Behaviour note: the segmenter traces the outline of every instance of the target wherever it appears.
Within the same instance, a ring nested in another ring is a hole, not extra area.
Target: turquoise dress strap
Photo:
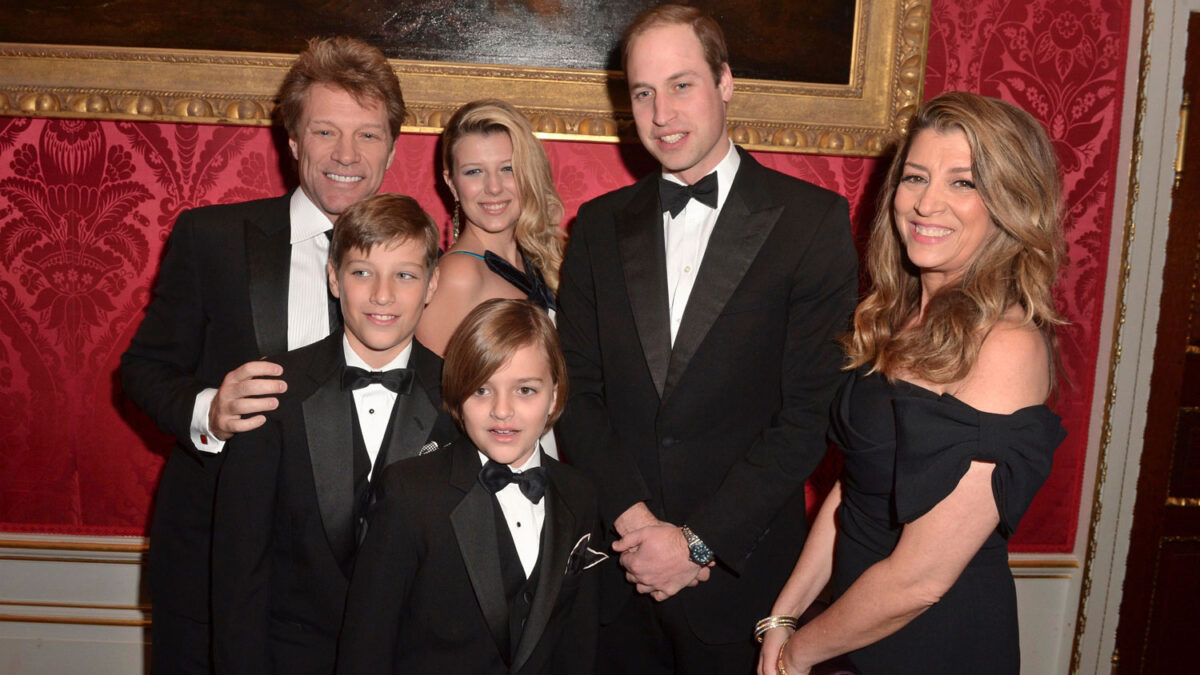
[[[485,260],[485,256],[470,251],[462,250],[457,250],[455,251],[451,251],[447,254],[464,254],[472,256],[477,258],[481,260]]]

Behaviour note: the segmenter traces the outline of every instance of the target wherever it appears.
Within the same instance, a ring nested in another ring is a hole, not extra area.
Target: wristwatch
[[[712,551],[688,526],[684,525],[681,530],[687,542],[689,550],[689,559],[694,563],[701,566],[706,566],[712,562],[714,555]]]

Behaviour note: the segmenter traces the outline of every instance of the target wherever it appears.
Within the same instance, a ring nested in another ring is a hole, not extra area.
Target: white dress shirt
[[[520,490],[514,481],[495,494],[527,578],[532,574],[540,552],[541,534],[545,516],[545,496],[534,505]],[[514,474],[541,466],[541,452],[539,448],[530,457],[522,467],[509,466]],[[490,459],[480,451],[481,466]]]
[[[360,429],[371,464],[371,471],[367,477],[373,476],[373,469],[398,395],[381,384],[374,383],[352,391]],[[381,371],[407,367],[412,350],[411,340],[398,356],[382,368],[373,368],[367,365],[351,347],[344,334],[342,342],[346,365],[360,368],[367,371]]]
[[[740,164],[740,157],[731,140],[728,152],[714,170],[717,174],[718,186],[717,205],[715,209],[692,199],[677,216],[672,217],[669,211],[664,211],[663,218],[667,283],[670,314],[670,338],[673,345],[713,230]],[[683,181],[664,170],[662,178],[683,185]]]
[[[329,334],[326,263],[328,259],[329,242],[324,233],[332,228],[332,223],[312,202],[302,189],[296,189],[291,198],[289,208],[291,235],[288,306],[288,349],[293,350],[316,342]],[[190,436],[193,446],[202,451],[216,454],[222,451],[224,443],[212,434],[208,424],[210,408],[218,390],[214,388],[206,388],[198,394],[195,401],[191,423]]]

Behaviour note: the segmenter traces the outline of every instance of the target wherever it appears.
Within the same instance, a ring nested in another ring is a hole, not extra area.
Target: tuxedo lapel
[[[414,339],[409,365],[416,373],[411,394],[398,397],[396,403],[397,409],[393,418],[390,440],[384,459],[385,467],[401,459],[416,457],[429,437],[438,415],[438,409],[435,401],[440,401],[440,359]],[[383,475],[377,469],[374,475]]]
[[[323,347],[314,358],[309,374],[319,385],[315,392],[302,402],[306,438],[318,503],[327,538],[335,556],[340,561],[346,560],[357,545],[354,512],[354,481],[352,456],[353,416],[351,396],[340,388],[340,368],[344,363],[341,340],[339,335],[326,338],[323,342]]]
[[[533,653],[545,631],[558,598],[568,559],[574,543],[572,536],[577,529],[575,515],[557,488],[556,474],[562,467],[544,461],[550,479],[548,489],[545,494],[546,512],[543,527],[538,583],[533,602],[515,654],[510,672],[519,672]]]
[[[625,209],[616,215],[616,237],[629,300],[646,360],[656,389],[661,397],[664,393],[671,350],[664,236],[656,180],[644,180]]]
[[[244,222],[245,249],[247,258],[250,308],[259,355],[264,356],[288,350],[287,331],[288,322],[287,307],[291,249],[290,248],[290,194],[276,199],[269,214],[258,220]]]
[[[783,211],[783,207],[770,201],[756,189],[756,176],[763,168],[741,149],[741,164],[711,235],[695,284],[691,293],[670,356],[661,398],[666,398],[686,371],[689,363],[733,293],[742,280]]]
[[[451,484],[466,494],[463,499],[452,511],[450,517],[452,527],[475,594],[486,623],[499,649],[509,641],[508,610],[499,563],[500,557],[491,495],[477,479],[481,467],[475,447],[467,442],[460,442],[452,446]]]

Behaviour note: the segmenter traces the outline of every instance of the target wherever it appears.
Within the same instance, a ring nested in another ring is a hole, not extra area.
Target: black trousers
[[[685,675],[752,675],[757,668],[758,645],[753,639],[753,626],[748,626],[745,640],[727,644],[708,644],[700,641],[689,627],[679,595],[689,592],[686,587],[678,595],[658,604],[647,595],[637,594],[629,600],[614,621],[600,628],[596,672],[635,675],[676,674]]]

